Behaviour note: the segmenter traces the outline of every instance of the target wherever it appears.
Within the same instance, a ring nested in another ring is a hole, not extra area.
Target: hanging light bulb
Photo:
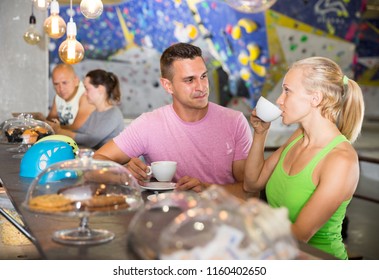
[[[84,57],[84,49],[81,43],[76,40],[76,33],[77,35],[76,25],[73,21],[72,16],[67,24],[67,37],[65,41],[61,43],[61,44],[58,51],[60,57],[62,61],[68,64],[75,64],[80,62]]]
[[[34,4],[37,9],[45,11],[48,7],[51,1],[52,0],[33,0]]]
[[[82,0],[80,4],[80,9],[82,14],[87,18],[94,19],[98,17],[102,14],[103,10],[103,4],[101,0]]]
[[[59,15],[59,3],[55,0],[51,1],[50,11],[50,15],[44,22],[44,29],[50,38],[57,39],[62,37],[66,32],[66,24],[62,17],[60,16]]]
[[[24,34],[23,39],[24,37],[25,42],[31,45],[35,45],[39,43],[41,39],[41,36],[35,27],[36,21],[36,19],[33,13],[33,3],[32,5],[32,13],[29,19],[29,24],[30,24],[27,30]]]

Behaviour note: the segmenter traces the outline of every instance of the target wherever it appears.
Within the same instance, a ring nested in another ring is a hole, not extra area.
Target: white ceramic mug
[[[262,96],[261,96],[258,101],[256,105],[256,112],[258,117],[265,122],[271,122],[278,118],[281,115],[282,111],[274,104]]]
[[[173,161],[155,161],[157,162],[152,162],[150,166],[148,166],[149,171],[148,169],[147,175],[153,175],[158,181],[165,182],[171,182],[175,174],[177,166],[177,162]]]

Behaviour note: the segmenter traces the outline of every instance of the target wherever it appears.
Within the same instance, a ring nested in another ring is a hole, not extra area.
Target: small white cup
[[[258,101],[256,105],[256,112],[258,117],[265,122],[271,122],[278,118],[281,115],[282,111],[274,104],[262,96],[258,99]]]
[[[163,182],[171,182],[175,174],[177,166],[177,162],[173,161],[157,161],[151,163],[151,166],[148,166],[149,171],[148,169],[147,175],[153,175],[158,181]]]

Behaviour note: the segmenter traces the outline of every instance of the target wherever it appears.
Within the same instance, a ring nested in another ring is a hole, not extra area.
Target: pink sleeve
[[[252,132],[248,122],[245,116],[241,113],[241,114],[236,125],[235,133],[236,145],[236,149],[235,153],[234,160],[242,160],[247,158],[252,142]]]
[[[142,114],[140,117],[132,121],[130,125],[126,128],[117,136],[113,140],[118,147],[129,157],[131,158],[135,157],[139,157],[143,153],[144,149],[144,139],[147,139],[144,136],[146,129],[142,130],[138,130],[138,127],[146,127],[144,123],[145,123],[145,118]]]

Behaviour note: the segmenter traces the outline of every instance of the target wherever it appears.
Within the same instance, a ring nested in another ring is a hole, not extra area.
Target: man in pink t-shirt
[[[213,103],[208,102],[209,92],[208,72],[200,48],[186,43],[178,43],[171,46],[164,51],[160,59],[161,73],[161,84],[168,93],[172,95],[173,103],[143,114],[136,119],[118,136],[106,144],[95,153],[94,158],[110,160],[126,165],[129,170],[142,185],[147,178],[147,165],[154,161],[169,160],[177,162],[177,171],[174,179],[177,190],[187,190],[200,191],[212,184],[222,185],[226,187],[238,187],[242,189],[245,162],[251,145],[251,131],[247,120],[242,113]],[[141,160],[140,155],[144,158],[145,162]]]

